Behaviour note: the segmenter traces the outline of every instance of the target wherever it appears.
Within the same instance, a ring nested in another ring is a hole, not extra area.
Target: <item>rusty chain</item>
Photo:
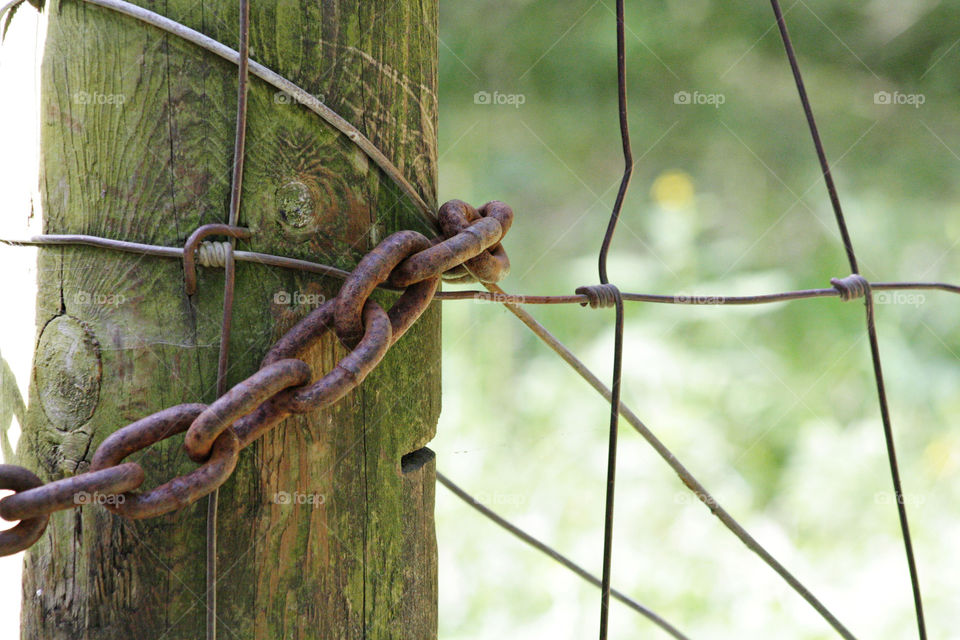
[[[496,282],[507,273],[510,264],[500,242],[512,223],[513,211],[502,202],[490,202],[478,209],[455,199],[439,208],[442,237],[432,241],[415,231],[394,232],[361,259],[336,296],[308,314],[277,341],[262,360],[261,368],[210,404],[191,403],[170,407],[116,430],[105,439],[94,452],[89,471],[45,484],[31,471],[15,465],[0,465],[0,488],[16,492],[0,500],[0,518],[20,523],[0,533],[0,555],[10,555],[31,546],[42,536],[51,513],[91,502],[93,497],[112,512],[131,519],[154,517],[178,510],[213,492],[231,476],[241,451],[289,415],[309,412],[335,403],[359,385],[430,304],[442,278],[448,271],[456,281]],[[123,461],[129,456],[184,431],[184,453],[200,466],[145,493],[136,492],[146,478],[139,463]],[[311,367],[299,357],[331,330],[350,351],[333,369],[314,381]],[[196,231],[185,255],[185,285],[190,288],[194,253],[201,237],[209,233],[245,237],[244,231],[220,225]],[[404,290],[387,312],[369,297],[378,285],[385,283]]]

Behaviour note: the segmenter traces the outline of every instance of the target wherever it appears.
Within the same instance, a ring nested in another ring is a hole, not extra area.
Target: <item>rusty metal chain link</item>
[[[513,221],[513,210],[504,203],[497,201],[488,202],[478,211],[470,205],[460,200],[451,200],[444,204],[438,212],[438,222],[445,237],[453,237],[471,228],[474,235],[484,233],[505,235]],[[499,242],[495,242],[475,257],[446,271],[443,275],[446,280],[458,283],[468,283],[478,281],[486,283],[494,283],[506,276],[510,267],[509,258]],[[399,275],[390,283],[400,286],[403,280]],[[484,242],[486,236],[476,238],[480,242]]]
[[[308,412],[333,404],[359,385],[430,304],[441,280],[494,282],[506,275],[510,264],[500,242],[512,223],[513,213],[509,206],[495,200],[478,209],[456,199],[441,206],[439,216],[444,237],[433,241],[414,231],[400,231],[387,237],[361,260],[336,295],[303,318],[274,344],[262,361],[260,369],[208,405],[195,403],[172,406],[114,431],[95,450],[89,471],[45,484],[31,471],[15,465],[0,465],[0,488],[16,492],[0,500],[0,518],[20,523],[0,534],[0,555],[10,555],[31,546],[41,537],[53,512],[93,502],[130,519],[156,517],[182,508],[215,491],[233,473],[240,451],[291,414]],[[137,492],[146,479],[138,462],[123,462],[126,457],[182,432],[186,455],[199,466],[144,493]],[[316,380],[310,366],[299,357],[331,330],[350,351],[333,369]],[[203,236],[213,233],[246,238],[246,230],[220,225],[208,225],[195,231],[185,253],[185,288],[195,289],[194,254]],[[382,283],[404,290],[387,312],[369,296]]]
[[[9,555],[30,546],[38,540],[46,528],[49,518],[48,514],[20,520],[14,528],[0,532],[0,555]],[[43,483],[34,473],[22,467],[14,465],[2,464],[0,468],[0,489],[11,490],[18,492],[4,499],[7,500],[19,496],[24,496],[29,491],[42,487]]]

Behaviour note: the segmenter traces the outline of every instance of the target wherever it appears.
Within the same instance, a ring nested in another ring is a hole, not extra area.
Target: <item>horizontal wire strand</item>
[[[623,301],[696,306],[740,306],[764,304],[823,297],[840,297],[840,293],[835,287],[795,290],[768,294],[731,296],[683,293],[672,295],[622,292]],[[19,247],[72,246],[91,246],[135,254],[174,259],[182,259],[184,251],[182,247],[169,247],[124,241],[79,234],[63,235],[50,235],[34,236],[28,240],[0,239],[0,244]],[[582,304],[591,302],[587,294],[555,295],[532,295],[474,290],[438,291],[434,297],[441,301],[463,300],[526,305]],[[349,271],[328,265],[300,259],[248,251],[234,250],[234,258],[239,261],[304,271],[344,279],[350,275]],[[960,286],[943,282],[903,281],[899,282],[870,282],[870,288],[874,291],[901,290],[937,290],[960,295]],[[393,287],[380,285],[382,289],[398,291]]]

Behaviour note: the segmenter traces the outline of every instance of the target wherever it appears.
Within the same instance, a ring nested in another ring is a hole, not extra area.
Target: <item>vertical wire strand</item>
[[[624,312],[622,296],[616,287],[612,287],[616,311],[613,374],[611,393],[604,523],[604,535],[601,586],[601,603],[599,633],[600,640],[607,640],[609,624],[609,606],[611,586],[617,445],[621,388]],[[624,0],[616,0],[618,114],[624,162],[624,171],[598,257],[598,270],[601,284],[610,285],[607,270],[607,257],[632,174],[633,163],[629,132],[627,101],[624,23]]]
[[[621,380],[624,314],[622,298],[617,291],[615,302],[616,314],[613,377],[611,391],[611,409],[609,431],[604,524],[604,540],[601,585],[601,608],[599,632],[599,640],[606,640],[608,635],[609,603],[611,591],[614,505],[616,474],[616,466]]]
[[[231,194],[228,216],[228,225],[237,226],[242,186],[246,127],[249,68],[249,0],[239,0],[239,55],[236,129],[231,181]],[[206,640],[216,640],[217,600],[217,553],[218,543],[217,520],[219,488],[208,495],[206,531]],[[236,239],[231,237],[226,251],[223,307],[217,377],[217,397],[222,396],[226,392],[229,348],[232,325],[232,315],[235,285],[235,260],[233,255]]]
[[[918,573],[913,549],[896,452],[893,430],[887,400],[878,341],[872,292],[868,289],[865,299],[866,326],[870,347],[875,383],[877,390],[889,467],[896,499],[899,521],[909,572],[919,638],[925,640],[927,636]],[[783,14],[778,0],[770,0],[813,141],[852,273],[859,273],[855,252],[849,235],[837,192],[818,130]]]
[[[926,640],[927,636],[921,591],[906,508],[899,469],[891,420],[887,400],[875,320],[875,310],[871,291],[865,297],[867,328],[874,374],[880,407],[885,443],[892,482],[896,499],[898,516],[910,577],[919,640]]]
[[[601,284],[609,284],[607,270],[607,257],[612,240],[632,174],[633,168],[633,161],[629,130],[627,106],[626,69],[624,33],[624,15],[623,0],[617,0],[616,7],[617,31],[617,68],[619,124],[624,162],[624,170],[612,212],[608,224],[599,255],[599,273]]]
[[[799,67],[796,56],[778,0],[771,0],[781,37],[788,59],[821,168],[825,183],[852,273],[859,273],[857,261],[840,202],[837,189],[829,165],[805,86]]]

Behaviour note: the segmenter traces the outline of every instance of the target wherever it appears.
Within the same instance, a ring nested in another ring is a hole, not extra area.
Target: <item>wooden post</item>
[[[242,453],[236,471],[220,491],[219,636],[225,639],[436,638],[436,554],[433,515],[435,471],[431,453],[422,449],[433,436],[439,409],[439,307],[434,304],[358,390],[331,408],[290,419]],[[47,0],[49,29],[42,69],[42,200],[45,233],[80,233],[168,246],[179,246],[198,225],[226,221],[235,119],[236,67],[170,34],[80,0]],[[180,262],[80,247],[41,249],[35,362],[20,461],[48,481],[85,470],[99,442],[119,427],[176,403],[214,400],[223,270],[201,268],[198,295],[186,297]],[[436,204],[437,0],[328,0],[312,3],[258,0],[251,7],[251,57],[297,83],[358,127],[396,164],[432,207]],[[202,639],[205,615],[204,590],[205,501],[168,516],[133,523],[92,504],[54,515],[46,534],[25,559],[22,637],[30,640]],[[254,233],[237,248],[314,260],[348,269],[386,234],[407,227],[429,234],[412,206],[354,144],[290,98],[252,77],[241,223]],[[229,385],[250,375],[275,339],[342,284],[330,278],[248,263],[238,263]],[[232,0],[165,0],[139,3],[236,49],[238,13]],[[150,487],[194,468],[175,437],[132,458],[144,466]],[[329,370],[346,352],[330,338],[306,358],[317,375]],[[385,306],[396,296],[377,294]]]

